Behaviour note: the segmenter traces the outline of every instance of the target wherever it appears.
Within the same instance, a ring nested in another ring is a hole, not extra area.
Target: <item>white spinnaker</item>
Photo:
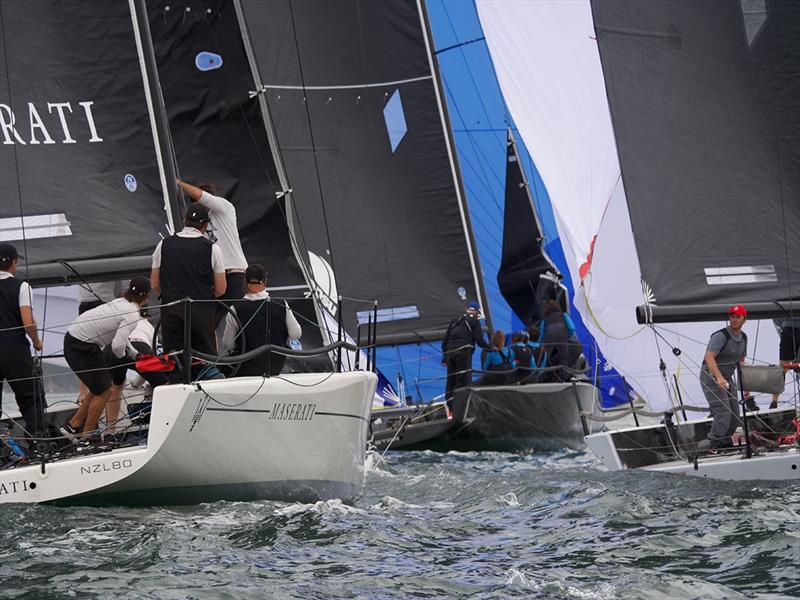
[[[607,359],[655,410],[669,404],[659,370],[659,351],[653,331],[636,323],[634,308],[643,302],[639,266],[631,231],[601,67],[588,0],[563,1],[477,0],[478,13],[506,103],[547,188],[576,294],[576,307]],[[685,403],[706,406],[697,377],[709,334],[724,325],[720,323],[662,324],[657,329],[667,339],[658,341],[669,375],[678,374]],[[778,359],[778,336],[771,322],[747,323],[750,352],[757,362],[776,363]],[[596,235],[590,270],[581,280],[581,265],[586,262]],[[684,353],[676,359],[669,346],[678,346]],[[676,232],[676,243],[680,243],[680,232]]]

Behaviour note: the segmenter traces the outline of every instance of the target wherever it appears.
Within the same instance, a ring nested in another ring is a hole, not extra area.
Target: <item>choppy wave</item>
[[[371,465],[362,497],[352,506],[336,501],[307,504],[223,502],[180,508],[67,508],[0,504],[0,597],[19,598],[404,598],[408,597],[545,598],[605,599],[610,598],[787,598],[800,596],[800,483],[726,482],[639,472],[605,473],[588,453],[566,452],[533,455],[483,454],[390,453]]]

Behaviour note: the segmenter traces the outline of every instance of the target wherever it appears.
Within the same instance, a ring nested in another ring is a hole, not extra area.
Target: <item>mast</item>
[[[159,78],[152,37],[149,26],[145,0],[129,0],[143,78],[148,83],[145,88],[153,135],[164,194],[164,209],[167,216],[167,231],[170,235],[175,232],[175,222],[182,223],[183,216],[178,207],[176,192],[176,183],[177,175],[176,162],[170,139],[169,124]]]

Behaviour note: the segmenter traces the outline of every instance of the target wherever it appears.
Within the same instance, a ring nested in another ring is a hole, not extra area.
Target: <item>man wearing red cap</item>
[[[744,361],[747,351],[747,338],[742,329],[748,315],[744,306],[734,305],[728,311],[729,322],[728,326],[712,334],[706,351],[700,376],[701,387],[708,402],[713,420],[712,427],[708,437],[711,451],[715,453],[718,449],[732,446],[732,436],[740,422],[740,413],[736,385],[733,380],[733,375],[736,371],[737,364]]]

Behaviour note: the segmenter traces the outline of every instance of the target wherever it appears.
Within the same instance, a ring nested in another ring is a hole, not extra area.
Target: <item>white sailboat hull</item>
[[[149,504],[188,504],[222,499],[233,500],[269,499],[291,501],[313,501],[338,497],[349,502],[360,493],[363,483],[366,440],[371,407],[377,379],[373,373],[354,372],[326,374],[297,374],[265,379],[251,377],[158,387],[155,391],[146,446],[122,448],[102,453],[0,471],[0,502],[39,502]]]
[[[730,480],[793,480],[800,481],[800,446],[784,446],[774,449],[754,448],[750,458],[745,458],[743,447],[737,452],[714,455],[701,455],[695,460],[666,460],[652,464],[629,467],[621,458],[614,440],[615,436],[635,435],[647,429],[655,430],[664,426],[656,426],[648,428],[632,428],[607,431],[586,436],[585,440],[587,445],[610,471],[635,470],[670,473],[678,475]],[[684,426],[710,423],[710,418],[688,423]],[[782,411],[769,411],[760,415],[779,414]]]

